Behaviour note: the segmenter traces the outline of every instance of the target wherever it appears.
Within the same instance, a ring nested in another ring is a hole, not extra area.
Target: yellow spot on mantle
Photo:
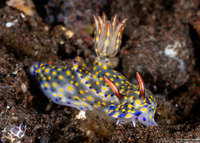
[[[115,85],[118,86],[119,86],[119,83],[116,82]]]
[[[85,93],[81,90],[79,90],[80,94],[81,94]]]
[[[111,74],[107,72],[106,75],[107,76],[109,76]]]
[[[48,80],[51,80],[51,76],[48,76]]]
[[[63,78],[63,76],[61,75],[59,75],[59,79],[62,80]]]
[[[96,81],[96,84],[99,85],[101,83],[98,81]]]
[[[48,82],[47,84],[46,82],[45,85],[48,89],[49,85]]]
[[[145,108],[141,108],[141,111],[147,113],[147,109]]]
[[[107,66],[105,64],[103,67],[104,70],[107,70]]]
[[[107,88],[108,87],[105,87],[101,88],[105,91]]]
[[[56,87],[58,85],[56,83],[52,83],[53,87]]]
[[[78,82],[76,82],[75,85],[78,86]]]
[[[101,102],[103,103],[101,104],[105,106],[107,104],[105,102]]]
[[[132,108],[132,104],[130,104],[129,103],[128,108]]]
[[[118,117],[119,113],[115,113],[114,116],[117,117]]]
[[[87,107],[88,105],[85,103],[83,103],[81,104]]]
[[[74,89],[70,86],[69,86],[66,88],[70,91],[72,91]]]
[[[66,73],[68,76],[72,73],[68,70]]]
[[[114,81],[114,79],[112,78],[109,79],[112,81]]]
[[[77,63],[76,65],[75,63],[74,68],[77,69],[78,67]]]
[[[130,118],[131,116],[131,114],[126,114],[126,118]]]
[[[87,96],[88,100],[93,101],[93,98],[89,96]]]
[[[136,104],[140,104],[141,101],[140,100],[136,100],[135,102]]]
[[[52,74],[53,75],[55,76],[56,75],[56,71],[53,71]]]
[[[45,68],[45,73],[48,73],[49,72],[49,68],[47,68],[46,70]]]
[[[79,100],[79,97],[78,96],[74,96],[74,100],[75,99]]]
[[[62,92],[65,91],[61,88],[59,89],[61,93]]]

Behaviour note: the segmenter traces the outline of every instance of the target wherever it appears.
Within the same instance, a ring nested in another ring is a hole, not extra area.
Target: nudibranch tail
[[[31,66],[30,71],[29,71],[31,75],[36,76],[37,75],[37,71],[40,67],[40,64],[42,63],[37,62],[35,63]]]
[[[117,15],[116,14],[113,18],[113,21],[111,22],[108,20],[106,20],[106,16],[104,12],[103,14],[103,19],[99,16],[97,16],[93,15],[95,31],[94,34],[95,35],[94,40],[94,47],[98,57],[114,57],[117,53],[119,50],[121,43],[122,33],[124,29],[124,26],[127,20],[128,19],[124,19],[117,24],[116,19]]]

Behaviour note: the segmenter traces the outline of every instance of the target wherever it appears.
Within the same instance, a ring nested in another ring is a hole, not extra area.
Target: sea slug
[[[74,61],[73,67],[68,66],[62,67],[46,64],[48,63],[36,63],[30,67],[30,73],[35,76],[43,93],[48,97],[55,103],[61,105],[74,107],[80,110],[89,110],[98,109],[112,117],[117,119],[117,124],[124,123],[132,121],[132,122],[135,127],[135,119],[147,126],[158,126],[154,119],[154,115],[156,110],[156,103],[155,99],[150,91],[146,89],[143,81],[139,73],[136,74],[139,86],[130,83],[123,75],[118,72],[114,70],[109,68],[111,62],[110,58],[115,56],[120,48],[122,36],[123,29],[127,19],[124,19],[117,23],[116,14],[113,18],[112,22],[108,20],[104,13],[102,18],[99,16],[93,16],[95,25],[94,23],[95,30],[94,35],[94,48],[96,52],[97,56],[94,62],[93,66],[92,71],[89,71],[83,59],[77,56]]]

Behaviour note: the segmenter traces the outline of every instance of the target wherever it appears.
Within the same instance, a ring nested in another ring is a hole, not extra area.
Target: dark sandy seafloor
[[[142,0],[138,1],[104,0],[76,0],[72,1],[56,0],[46,0],[38,1],[24,0],[22,4],[17,0],[15,4],[6,4],[6,0],[0,1],[0,129],[2,132],[6,128],[8,133],[12,127],[22,124],[27,127],[24,137],[18,140],[28,143],[33,142],[49,143],[82,142],[200,142],[200,44],[200,0]],[[128,17],[128,21],[126,24],[123,34],[121,49],[117,55],[113,60],[113,68],[125,75],[130,82],[137,84],[134,73],[139,72],[142,76],[147,88],[153,92],[157,102],[157,108],[155,119],[159,126],[155,127],[146,127],[137,121],[135,128],[131,123],[117,125],[106,115],[98,111],[87,111],[85,120],[76,118],[79,111],[70,107],[60,106],[53,103],[42,93],[29,73],[30,66],[36,62],[46,62],[61,66],[66,65],[71,65],[73,60],[76,56],[80,56],[85,59],[88,66],[91,67],[96,55],[93,49],[93,24],[92,15],[102,15],[103,10],[110,20],[116,12],[120,19]],[[0,132],[0,136],[4,142],[11,142],[5,137],[6,133]]]

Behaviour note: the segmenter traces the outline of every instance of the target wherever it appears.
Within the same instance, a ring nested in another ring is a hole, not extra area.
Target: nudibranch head
[[[120,123],[124,123],[132,121],[132,122],[135,127],[135,119],[147,126],[157,126],[157,124],[154,119],[154,117],[156,109],[156,103],[155,99],[150,91],[144,88],[144,83],[139,73],[137,73],[137,77],[139,85],[140,86],[135,88],[131,88],[135,90],[129,90],[123,93],[120,93],[117,88],[113,85],[111,81],[105,77],[104,78],[106,82],[110,87],[118,98],[120,102],[121,103],[110,106],[108,111],[109,115],[115,118],[117,118],[117,124]]]
[[[125,22],[126,24],[127,19],[123,19],[117,24],[116,20],[117,16],[117,15],[114,16],[112,22],[108,20],[106,20],[106,17],[104,13],[103,14],[103,19],[99,16],[97,16],[93,15],[94,21],[94,25],[95,29],[94,33],[95,37],[94,38],[94,45],[97,56],[102,57],[114,57],[117,53],[120,47],[121,43],[122,33],[124,28]]]

